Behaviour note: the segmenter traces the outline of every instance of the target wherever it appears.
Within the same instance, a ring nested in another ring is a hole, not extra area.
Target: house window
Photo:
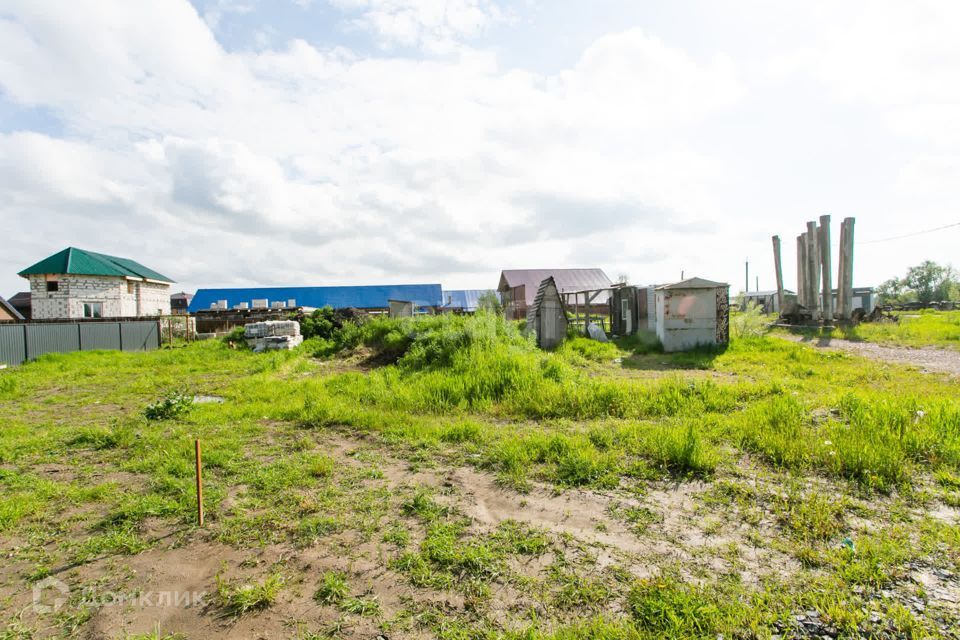
[[[55,292],[59,291],[59,281],[46,281],[46,288],[47,292]]]
[[[134,282],[128,280],[127,285],[127,290],[128,294],[134,294],[135,292],[135,286]]]
[[[628,317],[629,311],[629,301],[624,298],[621,302],[621,316],[622,320],[626,321]]]
[[[85,302],[83,305],[83,318],[102,318],[102,303],[98,302]]]

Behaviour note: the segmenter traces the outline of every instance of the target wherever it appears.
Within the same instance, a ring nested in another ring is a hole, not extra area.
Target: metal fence
[[[124,321],[124,322],[0,324],[0,364],[17,365],[47,353],[61,353],[102,349],[129,351],[141,351],[159,348],[161,337],[159,321]]]

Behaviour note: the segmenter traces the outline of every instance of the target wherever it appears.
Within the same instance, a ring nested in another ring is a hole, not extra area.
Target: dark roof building
[[[31,319],[31,295],[29,291],[19,292],[6,301],[17,310],[24,319]]]
[[[595,268],[573,269],[536,269],[502,270],[498,288],[508,318],[521,319],[526,317],[528,307],[533,304],[542,282],[548,278],[553,278],[554,285],[560,294],[587,291],[597,291],[610,288],[612,283],[602,269]],[[596,304],[601,305],[608,303],[609,293],[603,292],[591,300]]]
[[[388,310],[390,300],[411,302],[418,308],[442,306],[442,293],[440,284],[406,284],[398,285],[295,287],[270,287],[199,289],[188,307],[191,313],[218,308],[218,304],[225,301],[225,308],[230,309],[240,306],[250,308],[279,306],[319,308],[329,306],[335,309],[353,308],[363,310]]]
[[[194,296],[191,294],[184,292],[175,293],[170,295],[170,301],[171,313],[187,313],[188,311],[189,305]]]

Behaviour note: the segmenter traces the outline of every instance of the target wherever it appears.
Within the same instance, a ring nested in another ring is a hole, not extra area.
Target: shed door
[[[557,334],[557,318],[558,306],[555,300],[544,300],[542,304],[541,314],[542,330],[541,343],[548,345],[552,343],[556,338]]]

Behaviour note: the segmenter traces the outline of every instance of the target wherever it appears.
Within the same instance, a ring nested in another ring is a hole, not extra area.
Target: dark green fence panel
[[[17,365],[48,353],[64,353],[81,350],[105,349],[110,350],[137,351],[159,349],[161,336],[158,323],[154,321],[133,321],[125,322],[36,323],[32,324],[0,324],[0,364]]]
[[[0,324],[0,363],[13,366],[21,364],[26,358],[24,325],[12,325]]]
[[[127,322],[121,323],[121,349],[125,351],[142,350],[151,350],[159,348],[160,344],[160,339],[159,326],[157,322],[146,321],[142,322]]]
[[[121,349],[121,323],[117,322],[108,322],[104,323],[84,323],[79,325],[80,335],[80,346],[83,351],[95,350],[117,350]]]
[[[78,323],[73,324],[31,324],[25,325],[27,350],[27,359],[33,359],[48,353],[65,353],[80,350]]]

